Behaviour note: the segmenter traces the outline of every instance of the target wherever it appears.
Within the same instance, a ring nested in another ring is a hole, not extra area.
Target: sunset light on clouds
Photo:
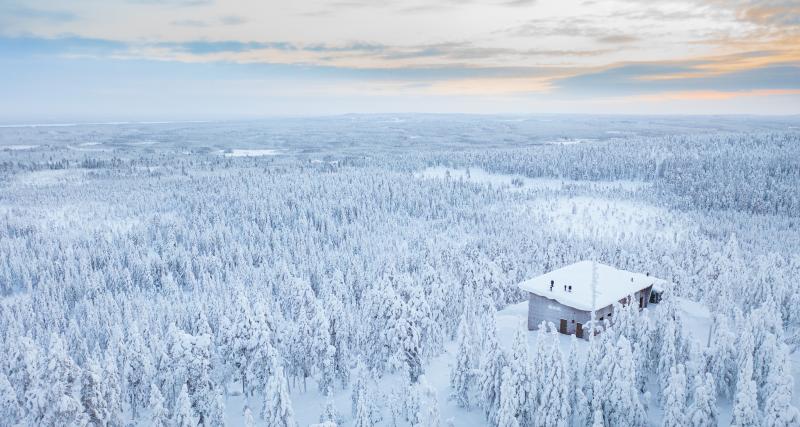
[[[310,1],[132,0],[28,1],[4,0],[0,4],[0,89],[5,94],[0,114],[10,119],[77,117],[203,118],[365,112],[587,113],[800,114],[800,4],[795,1],[683,0],[666,2],[513,0],[478,1],[450,0],[394,2],[378,0]]]

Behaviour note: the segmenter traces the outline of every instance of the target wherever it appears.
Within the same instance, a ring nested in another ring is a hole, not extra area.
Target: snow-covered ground
[[[13,151],[30,150],[34,149],[38,147],[38,145],[18,144],[14,144],[12,145],[8,145],[0,147],[0,149],[5,150]]]
[[[578,237],[589,238],[620,238],[631,237],[635,234],[678,241],[690,230],[695,228],[691,221],[684,215],[642,202],[635,202],[597,197],[576,196],[578,197],[559,197],[551,199],[540,198],[524,207],[530,215],[564,233]]]
[[[279,154],[279,151],[274,149],[233,149],[223,151],[222,154],[227,157],[247,157],[270,156],[274,156]]]
[[[39,187],[60,185],[70,183],[75,183],[81,181],[86,175],[86,169],[48,169],[21,173],[15,176],[14,184],[22,186],[35,186]]]
[[[586,138],[558,138],[560,139],[550,140],[544,141],[545,144],[554,145],[572,145],[588,143],[596,142],[598,139]]]

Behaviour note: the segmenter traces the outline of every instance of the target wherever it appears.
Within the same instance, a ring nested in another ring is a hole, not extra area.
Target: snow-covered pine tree
[[[322,357],[318,382],[319,391],[324,394],[332,393],[336,379],[335,362],[336,348],[332,345],[328,345],[326,350]]]
[[[480,402],[487,420],[491,424],[497,424],[497,414],[500,402],[500,394],[502,386],[502,374],[503,368],[507,366],[506,356],[504,350],[500,347],[496,337],[496,325],[493,323],[486,325],[491,329],[485,333],[486,337],[486,349],[480,365],[479,376]]]
[[[499,427],[519,427],[520,423],[518,417],[520,410],[520,405],[524,398],[520,393],[522,388],[510,367],[506,366],[502,372],[502,384],[496,425]]]
[[[359,359],[356,366],[355,371],[354,380],[351,387],[351,416],[355,419],[357,415],[359,400],[365,400],[360,398],[367,392],[367,368],[361,359]]]
[[[673,295],[665,295],[656,310],[657,314],[657,318],[656,323],[661,326],[657,331],[660,335],[661,345],[656,354],[658,363],[656,371],[656,375],[659,382],[659,386],[658,390],[661,397],[662,405],[665,401],[666,397],[664,393],[669,386],[670,379],[672,375],[672,368],[679,364],[683,364],[683,358],[681,354],[681,327],[677,313],[677,307]]]
[[[477,345],[472,328],[474,324],[466,309],[459,326],[458,341],[455,366],[453,366],[450,376],[451,397],[459,407],[466,408],[470,408],[473,401],[473,388],[476,384],[478,363],[477,356]]]
[[[591,404],[592,412],[592,416],[591,423],[592,427],[605,427],[605,422],[604,417],[602,400],[600,396],[600,391],[602,388],[600,380],[595,380],[593,384],[593,390],[597,390],[593,395],[592,406]]]
[[[365,390],[355,395],[353,421],[353,427],[373,427],[373,422]]]
[[[20,406],[18,403],[16,393],[7,377],[4,373],[0,372],[0,419],[5,421],[10,425],[16,425],[20,415]]]
[[[124,362],[123,373],[125,381],[125,389],[127,402],[131,410],[131,415],[134,420],[138,417],[138,409],[147,405],[147,401],[149,396],[149,386],[152,380],[151,376],[153,371],[152,360],[149,349],[145,346],[137,325],[134,323],[125,340],[122,353],[123,353]]]
[[[68,355],[62,338],[54,333],[51,335],[45,360],[40,364],[35,385],[30,388],[26,396],[29,423],[37,425],[52,426],[80,424],[86,420],[81,403],[76,397],[76,389],[81,377],[81,371]]]
[[[509,386],[513,386],[512,394],[509,398],[515,400],[517,412],[516,417],[520,425],[531,425],[533,415],[537,409],[535,398],[531,391],[533,381],[537,381],[532,377],[531,362],[525,325],[519,324],[516,329],[511,353],[508,360],[508,365],[514,380]],[[503,389],[501,389],[501,401],[503,398]]]
[[[568,385],[569,379],[564,364],[563,355],[560,349],[558,333],[551,323],[549,336],[538,342],[539,350],[536,357],[540,357],[545,362],[541,365],[542,370],[536,380],[540,383],[538,406],[533,418],[535,425],[542,426],[564,427],[568,426],[570,414]]]
[[[636,380],[637,386],[640,392],[646,391],[647,382],[653,370],[652,347],[651,333],[652,325],[649,316],[639,315],[636,320],[640,331],[637,342],[633,343],[633,354],[636,370]]]
[[[684,367],[681,363],[671,368],[667,388],[663,391],[664,399],[664,415],[662,425],[664,427],[680,427],[685,426],[687,422],[686,415],[686,380]]]
[[[574,391],[574,403],[572,407],[572,425],[583,426],[591,425],[592,421],[592,414],[589,402],[581,386]]]
[[[759,425],[759,410],[757,402],[757,386],[755,382],[752,378],[752,371],[753,367],[752,354],[746,354],[737,381],[737,389],[733,409],[733,416],[732,425],[738,427],[754,427]]]
[[[609,425],[616,426],[642,426],[646,424],[646,416],[638,395],[638,388],[636,384],[635,369],[633,358],[628,340],[624,335],[620,335],[614,350],[610,355],[613,359],[606,365],[610,367],[609,376],[606,390],[603,394],[604,406],[604,418]]]
[[[273,372],[268,381],[265,393],[265,401],[262,409],[261,416],[269,426],[282,427],[296,427],[291,401],[289,394],[287,381],[283,373],[282,366],[273,367]]]
[[[440,417],[438,397],[436,391],[428,382],[425,376],[421,376],[416,386],[421,390],[422,399],[421,422],[419,427],[440,427]]]
[[[84,369],[81,382],[81,402],[88,418],[88,422],[93,425],[98,426],[108,425],[111,417],[107,404],[105,400],[104,379],[102,369],[96,360],[89,358]]]
[[[243,418],[244,426],[247,427],[255,427],[256,425],[254,417],[251,408],[247,405],[246,404],[243,410]]]
[[[179,392],[174,411],[172,422],[175,427],[197,427],[198,422],[191,404],[186,384],[184,384]]]
[[[707,371],[713,375],[717,389],[717,393],[725,397],[732,398],[735,392],[737,371],[736,350],[736,337],[729,328],[729,320],[721,315],[714,315],[712,320],[715,328],[710,347],[706,351]]]
[[[326,395],[322,413],[321,414],[319,420],[320,423],[328,422],[337,423],[339,422],[334,400],[333,399],[333,394],[332,389],[328,389]]]
[[[271,374],[270,368],[270,359],[276,350],[273,346],[273,335],[268,318],[267,309],[260,304],[256,304],[251,315],[248,310],[240,313],[240,322],[250,322],[239,324],[240,330],[236,337],[235,346],[236,364],[240,366],[240,373],[245,396],[252,396],[256,391],[263,393],[266,382]]]
[[[103,381],[103,396],[108,412],[109,420],[109,424],[114,425],[118,425],[122,423],[123,411],[123,401],[121,389],[121,381],[114,358],[111,352],[107,352],[104,357],[103,364],[103,373],[102,377]]]
[[[702,381],[696,381],[697,384],[694,389],[693,397],[693,401],[688,410],[688,426],[695,427],[713,427],[718,425],[718,412],[716,404],[716,387],[714,383],[713,377],[710,373],[706,373]]]
[[[334,356],[333,367],[336,377],[342,386],[346,386],[350,380],[350,370],[351,356],[353,353],[353,337],[355,334],[355,326],[353,323],[353,314],[345,308],[339,297],[330,296],[323,305],[328,308],[330,331],[331,343],[334,347],[336,351]]]
[[[156,384],[151,384],[150,389],[149,405],[150,413],[150,425],[154,427],[168,427],[170,424],[169,413],[165,403],[164,397]]]
[[[781,345],[777,350],[773,365],[767,382],[768,384],[767,388],[770,392],[766,400],[766,405],[764,411],[763,427],[787,427],[800,425],[800,412],[797,407],[792,405],[793,379],[791,372],[791,366],[788,359],[788,350],[785,345]]]

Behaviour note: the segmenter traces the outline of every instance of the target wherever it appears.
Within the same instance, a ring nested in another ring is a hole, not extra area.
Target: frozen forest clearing
[[[796,119],[710,119],[706,126],[685,118],[546,117],[389,115],[336,117],[217,123],[146,123],[0,128],[0,425],[306,426],[320,422],[341,426],[714,426],[798,426],[800,355],[800,133]],[[613,305],[613,316],[594,322],[602,332],[585,340],[555,332],[559,324],[527,331],[528,304],[519,283],[585,259],[668,281],[661,300],[641,311],[633,304]]]

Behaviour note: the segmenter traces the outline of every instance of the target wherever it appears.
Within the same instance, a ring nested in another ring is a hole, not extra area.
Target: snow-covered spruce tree
[[[255,329],[260,325],[255,322],[250,307],[250,303],[243,294],[239,294],[236,306],[238,310],[232,323],[223,331],[221,352],[225,355],[225,359],[235,373],[235,378],[241,382],[242,392],[245,396],[249,395],[251,390],[249,382],[252,373],[263,371],[263,366],[254,365],[252,361],[254,351],[258,349],[258,344],[263,344],[263,334]]]
[[[107,352],[104,357],[103,376],[103,399],[106,405],[111,425],[117,425],[122,423],[123,411],[123,401],[121,389],[121,380],[113,356],[111,352]]]
[[[684,368],[682,364],[678,364],[671,369],[667,387],[663,392],[664,396],[664,415],[662,425],[664,427],[680,427],[685,426],[687,422],[686,413],[686,380]]]
[[[421,284],[415,283],[409,278],[409,285],[405,293],[406,302],[404,305],[405,312],[404,316],[408,321],[418,335],[416,346],[408,344],[415,344],[413,334],[409,334],[411,338],[411,342],[406,344],[406,350],[415,352],[407,356],[407,360],[409,361],[410,371],[414,373],[413,383],[417,381],[416,377],[422,374],[422,363],[434,355],[434,350],[436,338],[434,335],[434,328],[432,320],[433,314],[426,294]]]
[[[646,424],[646,415],[639,399],[635,375],[635,368],[629,342],[624,336],[620,336],[613,354],[613,359],[607,364],[610,368],[607,388],[604,393],[604,418],[609,425],[630,426],[642,426]]]
[[[105,384],[102,369],[98,363],[92,358],[88,358],[81,380],[81,401],[89,423],[96,426],[108,425],[111,420],[110,412],[105,399]]]
[[[359,359],[356,366],[355,371],[354,380],[351,387],[351,416],[355,419],[357,415],[359,400],[367,400],[362,399],[362,395],[365,395],[367,391],[367,383],[368,379],[367,368],[361,359]]]
[[[487,420],[491,424],[497,424],[497,414],[500,402],[500,394],[502,386],[502,374],[503,368],[507,366],[507,359],[504,350],[500,347],[496,337],[496,325],[492,323],[488,325],[491,330],[486,333],[486,348],[480,365],[479,376],[480,402]]]
[[[455,366],[452,368],[450,376],[451,397],[459,407],[466,408],[470,408],[473,401],[473,388],[476,384],[478,376],[477,377],[478,357],[477,344],[473,331],[474,322],[470,322],[471,318],[465,310],[459,327]]]
[[[365,392],[361,392],[355,396],[353,421],[353,427],[373,427],[373,422],[371,413]]]
[[[15,425],[19,419],[20,413],[20,406],[17,400],[16,393],[8,379],[4,373],[0,372],[0,418],[11,425]]]
[[[791,366],[788,359],[788,350],[785,345],[781,345],[777,350],[775,359],[767,382],[768,384],[767,388],[770,392],[766,400],[763,424],[766,427],[787,427],[800,425],[800,410],[792,405],[793,379],[791,372]]]
[[[542,426],[564,427],[568,426],[570,414],[568,385],[569,379],[564,364],[563,354],[560,349],[558,333],[551,323],[550,332],[543,342],[538,342],[539,350],[536,355],[543,360],[542,371],[537,379],[540,384],[537,410],[533,415],[535,425]]]
[[[245,427],[255,427],[256,425],[254,417],[251,408],[247,405],[246,404],[243,410],[243,422]]]
[[[334,355],[333,368],[336,377],[342,386],[346,386],[350,380],[350,369],[351,359],[353,352],[355,329],[353,318],[353,313],[345,309],[344,305],[337,296],[332,296],[327,298],[323,305],[328,308],[331,344],[333,345],[336,351]]]
[[[520,427],[518,416],[520,411],[520,406],[524,398],[520,393],[521,389],[519,382],[510,367],[507,366],[503,368],[502,377],[502,385],[500,394],[499,407],[497,414],[497,421],[495,425],[499,427]]]
[[[39,365],[42,361],[41,351],[38,345],[29,337],[19,337],[15,336],[7,341],[9,356],[6,361],[8,372],[7,376],[16,394],[16,400],[22,404],[25,402],[28,390],[32,388],[36,383],[36,377],[39,371]],[[19,416],[22,416],[23,408],[19,408]]]
[[[294,419],[294,414],[289,394],[287,381],[280,366],[274,368],[274,374],[269,378],[265,393],[265,400],[261,412],[261,416],[269,426],[282,427],[296,427],[296,423]]]
[[[736,236],[732,233],[721,251],[713,253],[709,264],[710,268],[708,280],[699,282],[707,286],[706,291],[701,293],[702,301],[710,306],[717,307],[721,310],[729,310],[735,307],[739,307],[744,293],[738,291],[739,285],[745,276],[745,265]],[[732,314],[728,312],[723,314]]]
[[[737,389],[734,402],[732,425],[738,427],[754,427],[759,425],[759,410],[757,402],[757,385],[752,379],[752,355],[749,354],[744,357],[744,362],[739,373],[737,381]]]
[[[126,338],[122,352],[124,360],[124,365],[123,372],[125,383],[126,400],[131,410],[131,417],[135,420],[138,416],[138,409],[146,405],[149,395],[149,386],[152,380],[151,376],[153,371],[152,360],[149,349],[145,346],[137,325],[134,323]]]
[[[516,330],[511,353],[508,360],[508,365],[515,380],[509,385],[513,387],[512,394],[509,398],[517,402],[516,405],[517,411],[516,417],[521,425],[531,425],[534,412],[537,410],[535,398],[531,391],[533,381],[539,381],[532,376],[531,361],[524,324],[519,324]],[[501,387],[501,399],[503,399],[503,390]]]
[[[332,393],[336,379],[335,364],[336,348],[332,345],[328,345],[326,350],[322,357],[318,382],[319,391],[324,394]]]
[[[591,426],[594,427],[605,427],[603,416],[603,413],[601,409],[596,409],[593,413]]]
[[[219,425],[224,424],[224,404],[221,393],[211,379],[211,359],[210,348],[212,340],[210,336],[206,335],[195,336],[178,330],[174,335],[174,339],[170,352],[176,365],[186,379],[185,384],[192,404],[192,408],[200,424],[207,425]]]
[[[332,389],[329,389],[326,394],[325,400],[322,412],[319,419],[320,423],[328,422],[337,423],[339,422],[338,417],[333,398],[333,394]]]
[[[663,392],[668,388],[672,367],[685,362],[682,350],[683,344],[681,333],[682,328],[678,314],[675,298],[671,295],[664,295],[662,302],[656,310],[656,323],[661,327],[655,332],[660,334],[661,347],[656,349],[657,365],[656,373],[659,384],[659,391],[662,403],[666,397]]]
[[[581,426],[586,425],[590,425],[592,420],[592,415],[590,403],[587,398],[582,388],[577,388],[574,392],[574,404],[572,407],[572,421],[571,425],[576,425]]]
[[[605,424],[602,401],[600,395],[600,390],[602,389],[600,380],[596,380],[593,385],[593,390],[598,391],[594,393],[594,395],[591,406],[592,410],[592,416],[591,423],[592,427],[604,427]]]
[[[416,386],[417,388],[421,389],[422,400],[421,421],[419,427],[440,427],[440,415],[438,398],[436,391],[428,382],[424,375],[419,380]]]
[[[240,374],[246,396],[252,396],[256,391],[263,393],[268,377],[272,374],[270,370],[270,359],[276,350],[273,346],[273,335],[268,318],[267,309],[260,304],[255,304],[255,308],[249,318],[246,311],[240,314],[244,319],[249,319],[249,323],[240,332],[241,336],[237,335],[235,343],[236,353],[239,358],[236,364],[240,366]],[[237,341],[247,338],[245,342]]]
[[[26,396],[28,414],[28,422],[35,425],[52,426],[80,424],[86,420],[82,405],[76,397],[76,390],[81,377],[80,369],[67,354],[63,339],[54,333],[51,335],[48,350],[45,360],[39,364],[39,370],[36,377],[36,382],[29,390]]]
[[[199,424],[193,410],[186,385],[185,383],[181,388],[173,412],[172,424],[176,427],[195,427]]]
[[[420,426],[423,421],[423,401],[424,397],[422,388],[417,384],[408,382],[404,387],[396,389],[396,396],[395,400],[401,404],[397,406],[400,411],[400,417],[393,417],[393,424],[400,426],[404,420],[412,426]]]
[[[335,374],[333,370],[333,358],[335,354],[335,348],[328,348],[331,346],[330,327],[328,317],[325,309],[318,300],[313,307],[308,324],[312,330],[308,331],[300,331],[306,339],[306,356],[310,358],[308,364],[311,368],[311,372],[321,372],[324,378],[318,386],[320,391],[326,391],[328,384],[325,382],[333,383]]]
[[[150,413],[150,425],[154,427],[168,427],[170,423],[169,413],[163,395],[156,384],[151,384],[150,389],[149,405]]]
[[[736,337],[729,327],[729,320],[719,315],[715,315],[712,320],[714,325],[716,325],[710,348],[706,349],[706,355],[707,365],[706,370],[713,375],[717,389],[717,393],[725,397],[732,398],[735,392],[737,371],[736,350]]]
[[[703,381],[698,381],[694,389],[693,397],[693,401],[688,410],[688,426],[695,427],[713,427],[718,425],[718,412],[716,404],[716,387],[714,383],[713,376],[709,373],[705,373]]]

